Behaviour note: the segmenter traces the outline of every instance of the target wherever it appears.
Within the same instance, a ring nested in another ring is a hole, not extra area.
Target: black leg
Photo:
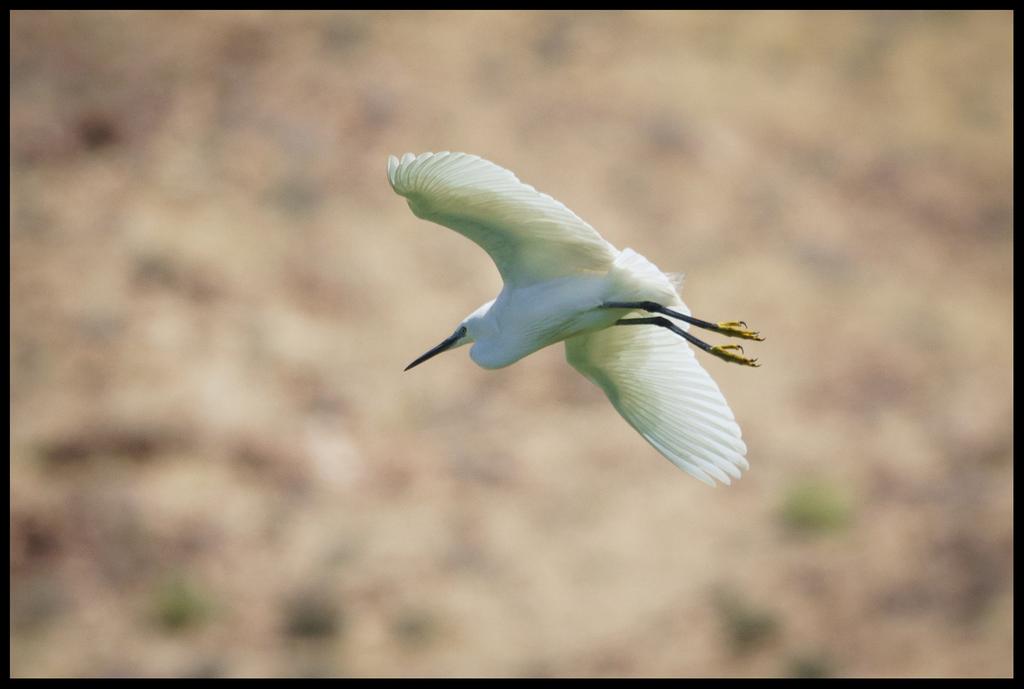
[[[724,360],[754,367],[758,367],[757,359],[749,358],[744,356],[742,347],[738,345],[710,345],[682,329],[664,317],[647,317],[645,318],[625,318],[617,321],[615,325],[653,325],[665,328],[682,337],[700,349]],[[738,350],[739,354],[734,353]]]
[[[660,313],[681,320],[697,327],[730,336],[759,341],[764,339],[759,333],[749,330],[746,323],[742,321],[732,321],[717,323],[712,323],[684,314],[651,301],[643,301],[639,302],[607,302],[602,304],[602,308],[618,308],[639,309],[654,313]]]
[[[689,341],[693,345],[707,352],[711,352],[712,346],[687,332],[683,330],[667,319],[662,317],[648,317],[646,318],[627,318],[618,320],[615,325],[654,325],[666,328]]]

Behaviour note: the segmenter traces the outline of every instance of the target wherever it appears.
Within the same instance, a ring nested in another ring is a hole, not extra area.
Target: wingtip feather
[[[388,155],[387,172],[389,182],[394,190],[396,182],[395,174],[399,165],[399,159],[394,155]]]

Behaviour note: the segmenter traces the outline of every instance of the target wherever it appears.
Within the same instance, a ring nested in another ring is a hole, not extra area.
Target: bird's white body
[[[490,369],[505,367],[542,348],[569,338],[611,327],[624,313],[620,310],[600,308],[602,303],[651,300],[670,305],[682,305],[670,280],[647,260],[629,249],[617,253],[605,274],[584,274],[562,277],[520,287],[505,286],[495,300],[486,304],[466,321],[469,336],[474,343],[470,351],[471,358],[481,367]]]
[[[503,368],[546,346],[565,340],[567,361],[603,390],[621,415],[662,454],[685,471],[708,483],[738,478],[747,464],[740,429],[718,388],[683,340],[659,326],[612,327],[631,310],[601,307],[608,302],[654,302],[690,315],[677,290],[676,281],[631,248],[619,251],[561,203],[523,183],[510,172],[476,156],[457,153],[426,154],[388,159],[388,179],[395,191],[406,198],[415,215],[448,226],[473,240],[490,254],[505,281],[501,293],[468,316],[438,351],[471,343],[470,357],[483,368]]]

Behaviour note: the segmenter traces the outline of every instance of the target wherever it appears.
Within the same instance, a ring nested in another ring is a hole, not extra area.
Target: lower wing
[[[622,417],[662,454],[680,468],[704,482],[714,485],[715,479],[727,484],[749,466],[745,458],[746,448],[738,425],[719,388],[699,363],[689,345],[678,336],[663,328],[652,326],[611,327],[566,340],[566,356],[569,363],[603,390]]]

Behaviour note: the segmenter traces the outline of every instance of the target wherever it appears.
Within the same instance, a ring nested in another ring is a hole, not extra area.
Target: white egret
[[[513,173],[473,154],[441,152],[388,157],[387,175],[392,188],[406,199],[415,216],[452,228],[486,250],[505,282],[499,295],[463,319],[448,338],[409,364],[407,370],[447,350],[471,343],[470,358],[484,369],[501,368],[553,343],[565,341],[567,362],[603,390],[617,411],[657,450],[684,471],[713,486],[716,479],[727,484],[749,466],[739,426],[721,392],[682,339],[723,360],[756,367],[756,359],[746,358],[738,345],[709,345],[688,332],[690,325],[730,336],[754,340],[764,339],[741,321],[712,323],[692,317],[677,289],[679,282],[632,249],[617,250],[563,204],[520,181]]]

